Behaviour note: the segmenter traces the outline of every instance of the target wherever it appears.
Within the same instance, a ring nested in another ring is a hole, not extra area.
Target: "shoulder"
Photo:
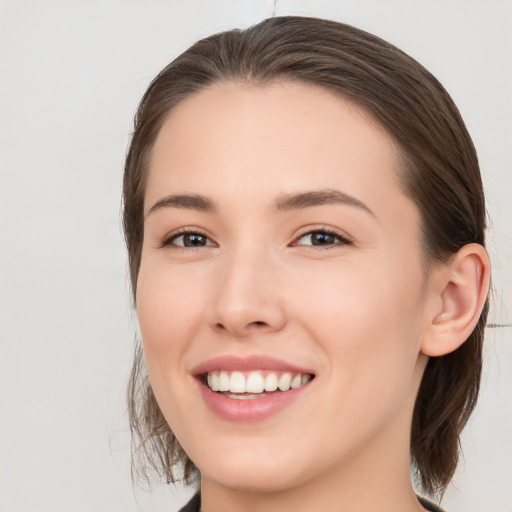
[[[420,503],[427,511],[432,512],[445,512],[445,511],[432,501],[429,499],[419,494],[417,494],[417,498]]]
[[[197,492],[190,500],[186,505],[179,510],[179,512],[199,512],[200,510],[201,501],[200,492]],[[419,501],[424,508],[430,512],[445,512],[433,502],[427,498],[421,495],[417,495]]]
[[[186,505],[179,510],[179,512],[199,512],[200,510],[201,501],[200,494],[198,491],[190,500]]]

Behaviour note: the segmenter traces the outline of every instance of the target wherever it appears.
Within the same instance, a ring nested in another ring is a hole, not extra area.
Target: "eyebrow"
[[[352,206],[361,209],[374,216],[376,215],[360,200],[350,195],[335,189],[327,189],[325,190],[311,191],[286,194],[281,195],[274,201],[273,210],[278,212],[305,208],[330,204],[339,204]]]
[[[274,211],[281,212],[306,208],[331,204],[339,204],[352,206],[360,209],[374,216],[376,215],[360,200],[350,195],[335,189],[316,190],[315,191],[299,192],[278,195],[271,208]],[[209,212],[213,213],[217,211],[217,204],[209,198],[198,194],[174,194],[159,199],[147,212],[146,216],[157,210],[170,207],[173,208],[190,209],[205,212]]]
[[[160,209],[172,207],[186,209],[191,209],[206,212],[214,212],[217,210],[216,205],[212,200],[204,196],[196,194],[177,194],[164,197],[158,200],[149,210],[146,215],[146,216]]]

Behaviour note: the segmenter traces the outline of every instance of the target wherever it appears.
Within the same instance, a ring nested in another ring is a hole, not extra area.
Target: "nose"
[[[286,325],[286,314],[283,299],[283,293],[278,265],[271,261],[271,257],[248,252],[234,254],[224,262],[217,276],[217,285],[212,303],[210,322],[214,330],[226,333],[236,338],[245,338],[255,335],[280,331]]]

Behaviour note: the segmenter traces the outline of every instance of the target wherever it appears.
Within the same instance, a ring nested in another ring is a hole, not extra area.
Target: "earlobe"
[[[440,305],[430,321],[421,348],[422,353],[428,356],[435,357],[447,354],[455,350],[466,341],[477,324],[488,294],[490,278],[490,261],[485,248],[478,244],[473,243],[463,246],[447,263],[438,276],[436,295]]]

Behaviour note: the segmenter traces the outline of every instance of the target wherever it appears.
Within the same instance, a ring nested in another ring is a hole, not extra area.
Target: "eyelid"
[[[207,247],[216,246],[216,244],[208,234],[202,229],[191,226],[192,227],[183,227],[171,232],[164,236],[161,242],[161,247],[167,247],[172,246],[173,248],[190,250],[188,249],[200,249],[203,247]],[[181,236],[187,235],[190,234],[196,234],[202,236],[212,243],[205,246],[191,247],[182,246],[173,244],[173,241]]]
[[[291,245],[295,245],[305,247],[313,247],[317,249],[327,249],[340,246],[353,245],[351,238],[335,229],[324,225],[322,226],[304,228],[302,232],[297,235]],[[184,249],[200,249],[206,247],[218,246],[205,231],[199,228],[193,227],[183,227],[169,233],[162,239],[161,246],[164,247],[172,246],[173,248]],[[299,244],[298,241],[305,236],[314,234],[315,233],[324,233],[330,235],[339,239],[339,242],[323,247],[320,245]],[[182,246],[173,244],[172,242],[181,236],[188,235],[191,234],[197,234],[204,237],[211,243],[204,246],[192,247]]]
[[[296,236],[292,245],[298,245],[304,247],[314,247],[318,249],[327,249],[340,246],[353,245],[353,241],[350,237],[345,234],[340,232],[333,228],[324,225],[317,227],[310,227],[306,228],[303,232]],[[324,233],[335,237],[339,239],[339,242],[323,247],[320,245],[315,246],[307,244],[298,244],[297,242],[302,238],[308,235],[314,234],[315,233]]]

